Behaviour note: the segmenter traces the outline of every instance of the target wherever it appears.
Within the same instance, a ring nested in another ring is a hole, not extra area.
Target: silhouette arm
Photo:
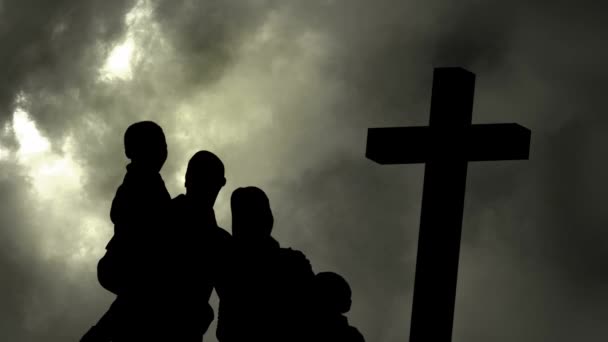
[[[223,243],[219,252],[221,255],[216,271],[214,287],[219,299],[219,303],[217,319],[216,334],[218,341],[223,341],[228,338],[226,328],[226,321],[230,319],[226,313],[232,311],[231,304],[231,291],[230,287],[235,283],[231,277],[231,273],[233,262],[232,258],[233,254],[232,247],[232,236],[227,233],[221,234],[220,239]]]

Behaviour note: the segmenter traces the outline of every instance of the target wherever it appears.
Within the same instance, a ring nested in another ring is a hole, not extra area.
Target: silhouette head
[[[348,312],[351,306],[351,289],[347,281],[341,276],[333,272],[321,272],[316,274],[314,280],[314,286],[315,296],[324,311],[330,314],[342,314]]]
[[[214,154],[208,151],[198,151],[190,160],[187,167],[185,181],[186,193],[188,197],[193,198],[202,205],[206,206],[213,207],[218,194],[222,187],[226,184],[226,180],[224,176],[224,166],[221,160]]]
[[[242,241],[255,241],[264,239],[270,236],[274,221],[268,198],[264,191],[256,187],[251,186],[236,189],[232,194],[231,199],[232,223],[232,233],[234,237]]]
[[[168,152],[164,133],[161,127],[157,124],[151,121],[142,121],[130,125],[125,132],[124,139],[125,154],[132,162],[139,167],[159,172],[166,160]]]

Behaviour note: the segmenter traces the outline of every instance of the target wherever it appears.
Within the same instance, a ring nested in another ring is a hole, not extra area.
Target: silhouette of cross
[[[436,68],[434,72],[429,126],[415,127],[374,128],[368,130],[366,157],[380,164],[397,164],[426,163],[425,169],[420,224],[410,335],[410,342],[444,342],[451,341],[455,300],[467,167],[469,161],[511,160],[528,159],[531,131],[515,123],[471,125],[475,75],[463,68]]]

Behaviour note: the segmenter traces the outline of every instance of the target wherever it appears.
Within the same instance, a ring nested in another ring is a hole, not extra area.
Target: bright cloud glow
[[[152,8],[149,1],[145,0],[139,0],[136,4],[127,14],[125,18],[125,22],[127,27],[126,37],[123,42],[117,45],[113,48],[100,71],[101,73],[101,80],[105,81],[122,80],[131,80],[133,76],[133,66],[139,62],[138,45],[138,38],[147,32],[155,30],[149,30],[151,25],[150,20],[152,12]]]
[[[10,156],[10,151],[7,149],[1,146],[0,147],[0,161],[7,160]]]
[[[58,153],[51,150],[51,144],[47,138],[43,136],[36,126],[35,122],[29,117],[28,113],[21,109],[17,109],[14,113],[13,118],[13,129],[19,148],[16,153],[18,162],[27,169],[35,190],[40,197],[45,198],[58,195],[65,191],[75,190],[80,186],[81,170],[72,157],[72,140],[68,137],[62,147],[62,153]]]
[[[18,154],[23,158],[28,158],[47,151],[50,149],[50,144],[48,140],[42,136],[36,127],[35,123],[31,120],[26,112],[19,108],[14,112],[13,119],[13,123],[12,127],[19,144],[19,149]]]
[[[132,72],[131,68],[132,58],[135,48],[134,42],[132,38],[127,38],[125,42],[116,46],[111,52],[102,70],[102,79],[107,80],[112,80],[117,79],[128,80],[132,78]]]
[[[107,224],[87,206],[83,190],[84,171],[74,158],[74,142],[68,134],[59,149],[51,149],[51,142],[38,129],[35,123],[24,109],[18,109],[13,113],[12,130],[19,146],[15,154],[15,160],[28,177],[31,187],[30,197],[37,209],[32,212],[34,225],[41,242],[40,251],[43,258],[58,258],[70,261],[74,266],[99,257],[103,247],[102,241],[108,238],[101,232],[109,232]],[[75,211],[79,212],[79,216],[64,215]],[[65,239],[73,239],[69,243]]]

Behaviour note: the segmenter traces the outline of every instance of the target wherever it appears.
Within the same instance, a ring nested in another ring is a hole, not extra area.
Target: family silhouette
[[[210,151],[198,151],[189,161],[185,177],[186,193],[171,199],[159,172],[167,158],[167,146],[162,127],[151,121],[143,121],[130,125],[124,135],[125,154],[130,161],[123,182],[118,188],[111,207],[110,217],[114,225],[114,234],[106,247],[106,254],[98,261],[97,274],[100,285],[116,295],[116,299],[95,325],[81,338],[81,342],[132,341],[201,341],[216,316],[208,301],[214,288],[219,298],[216,337],[221,342],[254,341],[327,341],[360,342],[365,340],[357,329],[349,325],[346,315],[351,306],[351,290],[345,279],[333,272],[314,273],[310,263],[302,252],[281,246],[272,236],[274,221],[269,199],[262,189],[252,186],[237,188],[231,195],[232,235],[217,225],[213,207],[219,193],[226,183],[223,162]]]

